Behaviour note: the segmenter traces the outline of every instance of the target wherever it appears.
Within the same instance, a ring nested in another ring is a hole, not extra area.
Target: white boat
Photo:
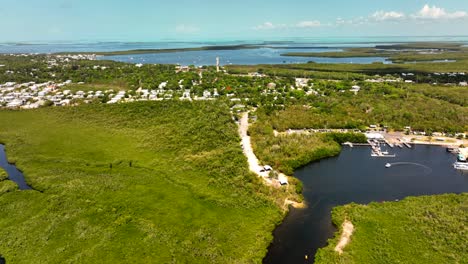
[[[461,162],[466,162],[467,160],[467,159],[463,154],[459,154],[458,156],[458,160]]]
[[[391,166],[390,162],[389,164],[388,162],[385,166],[386,168],[390,168]]]
[[[458,170],[467,171],[468,171],[468,163],[464,162],[458,162],[454,163],[454,168]]]
[[[372,152],[371,156],[374,157],[389,158],[393,158],[397,156],[394,154],[390,154],[386,155],[381,153]]]

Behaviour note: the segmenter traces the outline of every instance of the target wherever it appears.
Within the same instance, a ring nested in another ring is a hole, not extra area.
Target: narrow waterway
[[[6,156],[5,149],[4,145],[0,145],[0,167],[2,167],[7,172],[9,180],[13,181],[14,182],[18,185],[20,190],[28,190],[32,189],[26,182],[23,173],[17,169],[15,165],[8,163],[7,157]],[[1,258],[0,260],[0,264],[1,264]]]
[[[366,147],[344,148],[339,156],[311,164],[299,170],[294,175],[304,183],[304,197],[308,205],[306,209],[292,209],[284,221],[274,232],[274,240],[270,247],[267,255],[263,262],[267,264],[300,263],[313,263],[315,254],[318,249],[327,245],[327,240],[333,236],[336,230],[331,221],[331,211],[333,207],[354,202],[365,204],[375,201],[392,201],[410,196],[431,195],[435,194],[468,192],[468,174],[454,170],[452,165],[455,160],[455,156],[446,152],[445,148],[433,146],[417,146],[412,149],[389,149],[390,153],[395,153],[397,158],[378,158],[370,156],[370,149]],[[392,167],[386,168],[385,163],[393,163]],[[305,254],[309,256],[308,260],[305,259]]]

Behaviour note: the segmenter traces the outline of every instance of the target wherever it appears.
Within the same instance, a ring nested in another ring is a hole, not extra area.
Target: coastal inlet
[[[9,163],[6,156],[5,150],[5,146],[0,144],[0,167],[4,169],[7,173],[8,175],[8,179],[16,183],[18,186],[20,190],[31,190],[32,188],[26,182],[23,173],[19,170],[17,169],[15,165]],[[0,264],[1,264],[1,258],[0,260]]]
[[[454,155],[448,152],[441,146],[415,145],[411,148],[394,148],[392,151],[397,157],[373,157],[369,155],[369,146],[356,146],[352,148],[344,148],[339,156],[310,164],[296,171],[295,176],[303,182],[304,188],[303,194],[308,205],[307,209],[296,209],[292,208],[285,220],[274,232],[274,240],[270,247],[267,255],[263,262],[267,264],[300,263],[313,263],[315,254],[319,248],[326,247],[328,239],[332,238],[337,230],[331,220],[331,211],[334,207],[351,203],[367,204],[371,202],[377,202],[401,200],[409,196],[413,196],[468,192],[468,175],[453,169]],[[395,164],[389,168],[384,167],[388,163]]]

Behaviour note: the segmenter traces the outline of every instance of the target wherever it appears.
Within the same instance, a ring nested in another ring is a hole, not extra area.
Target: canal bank
[[[17,168],[14,164],[10,164],[6,156],[5,147],[4,145],[0,144],[0,167],[4,169],[7,173],[8,175],[8,179],[16,183],[18,186],[20,190],[32,190],[32,187],[28,185],[24,177],[23,173],[19,170]]]
[[[20,190],[31,190],[32,188],[25,182],[24,175],[13,165],[9,163],[6,157],[5,149],[4,145],[0,144],[0,170],[3,169],[6,173],[8,178],[7,179],[12,181],[15,182]],[[0,255],[0,264],[6,264],[6,260]]]
[[[340,156],[316,162],[296,171],[295,176],[303,182],[304,188],[304,198],[308,205],[306,209],[291,209],[281,225],[274,231],[274,240],[263,263],[313,263],[315,254],[318,249],[327,245],[327,240],[333,237],[337,229],[331,222],[331,209],[337,206],[352,203],[367,204],[371,202],[393,201],[402,199],[409,196],[431,195],[447,193],[460,193],[468,191],[468,176],[453,169],[454,156],[441,147],[420,145],[416,145],[411,149],[395,149],[396,158],[378,158],[370,156],[370,149],[366,147],[344,148]],[[397,163],[390,168],[386,168],[385,163]]]

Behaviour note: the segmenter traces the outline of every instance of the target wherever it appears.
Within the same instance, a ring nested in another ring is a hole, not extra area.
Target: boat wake
[[[417,166],[423,168],[427,171],[427,174],[430,174],[432,171],[433,170],[429,167],[425,165],[419,163],[407,162],[397,162],[395,163],[389,163],[390,166],[387,167],[389,167],[409,165]]]

